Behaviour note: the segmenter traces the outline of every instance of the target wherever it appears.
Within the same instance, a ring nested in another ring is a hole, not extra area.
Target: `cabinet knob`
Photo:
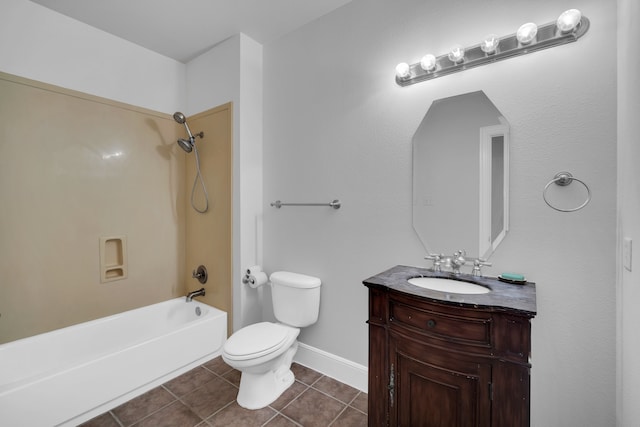
[[[434,328],[436,325],[436,321],[432,319],[431,319],[427,321],[427,326],[430,328]]]

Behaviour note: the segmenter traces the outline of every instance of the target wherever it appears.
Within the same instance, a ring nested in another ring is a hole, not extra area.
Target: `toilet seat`
[[[281,324],[277,324],[269,322],[260,322],[243,328],[233,334],[226,342],[223,349],[224,357],[230,360],[241,361],[259,358],[278,351],[286,346],[288,347],[297,336],[299,331],[297,328],[292,328]]]

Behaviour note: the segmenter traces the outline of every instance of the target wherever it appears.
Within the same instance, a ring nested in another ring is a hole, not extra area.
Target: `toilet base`
[[[291,386],[295,379],[294,375],[290,368],[294,356],[297,350],[298,342],[296,341],[294,345],[288,349],[283,358],[283,363],[274,369],[264,373],[254,373],[243,371],[241,375],[240,385],[237,400],[238,405],[244,408],[252,410],[264,408],[279,398],[281,394]]]

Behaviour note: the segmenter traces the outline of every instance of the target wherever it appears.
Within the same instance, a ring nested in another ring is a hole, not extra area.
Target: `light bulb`
[[[494,34],[490,34],[485,36],[481,44],[480,43],[481,50],[487,54],[494,54],[499,44],[499,37]]]
[[[535,38],[537,33],[537,25],[534,23],[526,23],[521,26],[517,31],[516,36],[518,40],[521,44],[528,44],[532,42]]]
[[[435,56],[431,54],[426,54],[421,60],[420,64],[422,69],[428,72],[434,71],[436,68],[436,58]]]
[[[454,45],[448,54],[448,58],[454,63],[458,63],[464,60],[464,56],[465,52],[464,48],[460,45]]]
[[[562,13],[558,18],[556,24],[559,30],[563,33],[567,33],[571,32],[576,29],[582,18],[582,14],[579,10],[575,9],[571,9]]]
[[[410,67],[408,63],[402,62],[403,63],[399,63],[396,67],[396,74],[399,79],[403,80],[408,79],[411,73],[410,72]]]

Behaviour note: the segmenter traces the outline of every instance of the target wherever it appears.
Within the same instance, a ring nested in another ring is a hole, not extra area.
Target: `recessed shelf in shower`
[[[127,278],[127,261],[126,236],[100,237],[100,266],[101,282],[104,283]]]

